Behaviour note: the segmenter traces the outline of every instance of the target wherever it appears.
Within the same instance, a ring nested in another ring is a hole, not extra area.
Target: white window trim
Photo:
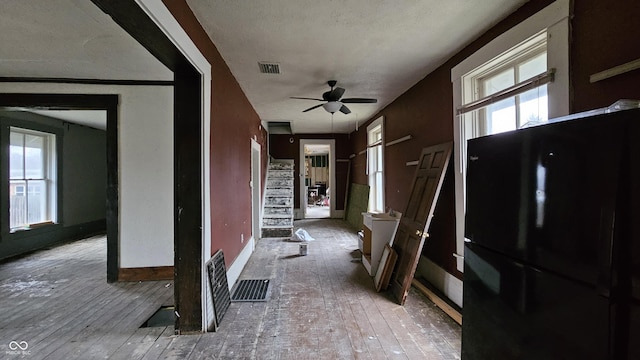
[[[29,196],[27,184],[29,180],[39,180],[44,182],[47,194],[45,208],[46,218],[54,224],[59,222],[57,217],[58,207],[57,165],[58,157],[56,144],[58,140],[57,134],[39,130],[34,130],[27,127],[15,126],[10,126],[10,132],[25,135],[41,136],[44,140],[44,154],[45,158],[42,178],[30,179],[23,174],[25,183],[24,195]],[[18,231],[29,230],[34,223],[27,223],[27,225],[22,227],[8,228],[11,233]],[[8,181],[11,182],[11,177]]]
[[[367,126],[367,176],[368,182],[370,179],[369,169],[369,165],[370,147],[371,145],[369,137],[370,136],[370,132],[379,126],[381,130],[381,141],[380,146],[382,161],[381,159],[382,175],[382,180],[381,184],[379,184],[382,189],[382,211],[384,211],[386,204],[385,193],[384,168],[384,151],[385,145],[384,122],[384,118],[382,115]],[[375,210],[371,208],[372,194],[370,193],[369,205],[370,211]]]
[[[569,114],[569,30],[570,0],[558,0],[499,36],[460,63],[451,70],[451,79],[453,87],[453,118],[454,140],[455,186],[456,210],[456,249],[457,269],[463,272],[464,232],[465,206],[464,199],[465,193],[463,173],[464,165],[464,156],[466,145],[465,132],[465,124],[456,114],[463,101],[462,78],[468,73],[513,48],[526,39],[546,29],[547,33],[547,69],[555,68],[554,82],[548,84],[548,113],[550,119]]]

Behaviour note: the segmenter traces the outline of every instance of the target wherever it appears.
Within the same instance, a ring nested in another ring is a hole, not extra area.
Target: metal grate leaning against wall
[[[221,321],[230,305],[230,296],[226,274],[226,270],[223,252],[219,249],[214,255],[211,260],[207,263],[207,267],[215,316],[215,330],[219,327]]]

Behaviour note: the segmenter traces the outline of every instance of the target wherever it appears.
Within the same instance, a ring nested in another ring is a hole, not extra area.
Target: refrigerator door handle
[[[612,253],[613,255],[614,238],[615,210],[605,208],[604,206],[601,210],[600,221],[600,235],[599,233],[600,251],[598,261],[598,276],[596,284],[596,289],[599,295],[607,297],[610,297],[611,293],[611,289],[613,281],[611,272],[613,263]]]

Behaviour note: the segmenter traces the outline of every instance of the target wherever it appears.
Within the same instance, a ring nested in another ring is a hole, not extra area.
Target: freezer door
[[[599,295],[591,288],[565,278],[527,266],[473,244],[467,244],[465,251],[465,269],[462,344],[462,358],[466,360],[483,359],[546,359],[609,359],[609,320],[610,308],[608,299]]]

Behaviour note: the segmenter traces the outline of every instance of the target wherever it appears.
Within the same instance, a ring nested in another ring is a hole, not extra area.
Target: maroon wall
[[[249,240],[252,230],[250,178],[251,180],[251,146],[250,139],[255,137],[261,146],[262,164],[262,173],[264,178],[268,155],[266,147],[266,131],[262,129],[260,119],[212,42],[184,0],[163,0],[164,3],[211,65],[212,76],[211,129],[211,164],[210,168],[211,184],[211,208],[212,254],[221,248],[225,255],[226,265],[230,266],[247,243],[241,243],[241,234],[245,240]]]
[[[240,234],[251,234],[251,204],[248,183],[250,176],[250,155],[249,138],[256,135],[265,155],[265,133],[259,126],[259,119],[216,49],[191,12],[184,0],[165,1],[166,5],[212,64],[213,77],[212,86],[212,204],[213,250],[223,248],[228,260],[235,258],[243,246],[239,241]],[[408,199],[414,169],[405,165],[407,161],[416,160],[422,148],[453,139],[452,118],[452,88],[449,70],[497,36],[551,3],[551,0],[532,0],[486,32],[382,110],[374,119],[381,115],[385,115],[385,137],[388,142],[407,135],[414,137],[409,141],[387,147],[385,153],[386,205],[403,212]],[[637,21],[640,17],[640,7],[635,0],[604,1],[598,0],[575,0],[571,29],[570,57],[571,111],[576,112],[607,106],[621,98],[640,99],[640,69],[591,85],[589,75],[640,58],[640,49],[637,45],[640,31]],[[453,201],[453,181],[445,180],[442,197],[437,207],[430,238],[424,250],[425,255],[453,274],[461,276],[455,269],[455,262],[451,254],[455,251]],[[294,135],[294,144],[288,144],[289,135],[271,135],[270,152],[275,158],[294,158],[297,169],[299,138],[327,138],[327,136]],[[366,147],[366,124],[348,137],[336,136],[337,158],[348,159],[350,154],[357,154]],[[366,184],[365,155],[358,155],[351,160],[350,182]],[[344,189],[336,188],[338,200],[344,196]],[[296,190],[296,206],[299,206],[298,192]],[[341,209],[343,203],[337,202],[337,209]]]
[[[414,137],[409,141],[387,147],[385,153],[385,197],[387,206],[403,211],[407,203],[415,168],[406,166],[407,161],[417,160],[422,148],[443,142],[453,140],[452,115],[453,101],[450,74],[452,68],[496,37],[549,4],[552,0],[532,0],[483,34],[440,67],[428,75],[369,120],[372,121],[381,115],[385,116],[385,138],[387,142],[408,135]],[[640,58],[640,47],[636,44],[640,35],[640,6],[633,0],[610,1],[592,0],[575,1],[574,16],[571,21],[572,35],[570,46],[571,110],[577,112],[607,106],[619,99],[640,99],[640,69],[593,84],[589,83],[589,75]],[[423,254],[454,275],[461,277],[455,266],[455,260],[451,255],[455,250],[455,238],[454,183],[449,175],[445,180],[430,231],[430,237],[426,243]],[[362,154],[353,159],[351,170],[351,182],[366,184],[367,178],[365,173],[366,155]],[[366,146],[366,123],[356,132],[352,133],[352,153],[357,153]]]
[[[335,188],[335,210],[344,210],[344,203],[347,180],[347,174],[349,170],[349,163],[337,160],[344,160],[349,159],[350,149],[350,144],[349,135],[345,134],[298,134],[294,135],[278,134],[269,134],[269,147],[270,155],[275,159],[294,159],[295,173],[299,175],[300,139],[335,139],[335,159],[338,161],[334,164],[336,181]],[[300,205],[299,191],[300,182],[298,177],[294,182],[294,190],[295,194],[294,201],[294,207],[299,209]],[[289,141],[293,137],[293,142]]]
[[[636,70],[591,84],[589,80],[590,75],[640,58],[640,3],[636,0],[619,0],[613,1],[581,0],[574,3],[574,16],[571,22],[573,33],[571,47],[571,58],[572,112],[579,112],[596,108],[605,107],[620,99],[640,99],[640,70]]]

